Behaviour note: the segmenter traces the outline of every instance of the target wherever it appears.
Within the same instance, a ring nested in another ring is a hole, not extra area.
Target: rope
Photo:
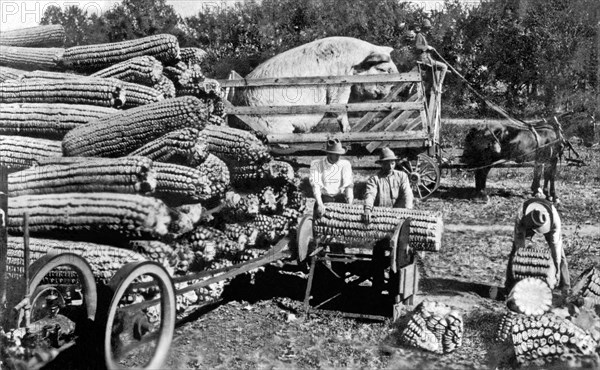
[[[466,78],[459,72],[446,60],[441,56],[437,50],[433,49],[436,55],[451,69],[453,73],[457,75],[476,96],[487,104],[488,106],[510,122],[514,128],[535,130],[532,125],[525,122],[521,120],[514,118],[507,113],[504,109],[488,100],[472,86]]]

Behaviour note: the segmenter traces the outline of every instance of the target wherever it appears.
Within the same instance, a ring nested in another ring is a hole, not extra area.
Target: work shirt
[[[331,164],[326,157],[322,159],[312,161],[310,169],[310,182],[314,189],[315,185],[320,190],[321,194],[334,197],[340,194],[343,194],[346,188],[353,186],[353,177],[351,164],[348,160],[340,159],[334,164]]]
[[[413,209],[413,194],[407,174],[401,171],[393,170],[389,175],[385,175],[381,171],[377,174],[371,177],[367,182],[365,197],[365,208],[370,210],[375,206],[382,207],[405,208]]]
[[[415,54],[419,55],[424,52],[428,52],[428,48],[429,46],[424,34],[420,32],[416,34],[415,41],[415,51],[414,49]]]

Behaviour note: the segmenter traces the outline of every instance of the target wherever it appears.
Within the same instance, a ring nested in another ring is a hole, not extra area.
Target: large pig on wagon
[[[397,67],[392,61],[390,55],[393,48],[375,45],[355,38],[345,37],[330,37],[317,40],[297,47],[277,55],[261,64],[245,77],[248,79],[286,77],[334,76],[383,74],[398,73]],[[251,106],[280,105],[284,106],[307,105],[344,104],[348,102],[352,90],[353,98],[357,100],[380,99],[388,94],[392,86],[388,84],[362,84],[351,86],[327,86],[323,85],[302,87],[295,86],[285,87],[261,87],[236,90],[233,100],[234,105]],[[308,132],[319,123],[325,114],[299,114],[295,115],[264,115],[261,120],[270,133]],[[337,118],[342,132],[350,131],[347,114],[339,114]]]

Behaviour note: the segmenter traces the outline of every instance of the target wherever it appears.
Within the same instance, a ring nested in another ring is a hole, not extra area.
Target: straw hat
[[[386,148],[382,148],[380,155],[380,159],[375,162],[377,163],[381,163],[387,161],[395,161],[399,159],[390,148],[384,147]]]
[[[333,139],[329,139],[326,144],[326,149],[325,147],[324,152],[333,154],[337,154],[342,155],[346,153],[346,149],[342,147],[342,144],[339,139],[335,138]]]
[[[536,233],[541,234],[545,234],[549,232],[551,228],[552,222],[551,209],[539,202],[533,201],[526,206],[523,217],[522,222],[524,226],[532,230]]]

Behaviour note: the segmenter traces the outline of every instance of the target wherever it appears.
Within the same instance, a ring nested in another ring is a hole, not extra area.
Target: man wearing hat
[[[368,179],[365,194],[365,200],[363,217],[363,221],[368,225],[371,221],[371,212],[374,206],[396,208],[413,208],[413,195],[408,176],[405,172],[395,170],[397,158],[393,151],[388,148],[382,148],[380,155],[380,159],[375,162],[381,164],[381,170],[375,175]],[[378,291],[382,290],[384,279],[384,270],[387,265],[385,257],[385,253],[387,241],[383,240],[374,245],[372,265],[373,287]]]
[[[441,87],[448,68],[446,64],[435,60],[430,54],[436,49],[428,44],[426,37],[432,27],[431,21],[429,19],[425,19],[420,27],[416,26],[415,29],[416,34],[415,41],[415,53],[417,61],[430,65],[437,71],[439,72],[439,76],[436,78],[438,91],[441,92]]]
[[[353,186],[353,177],[352,168],[350,162],[340,157],[347,152],[342,146],[340,139],[328,139],[324,152],[327,153],[326,157],[321,159],[312,161],[310,169],[310,182],[316,202],[315,217],[321,217],[324,211],[324,204],[333,202],[350,204],[354,201]]]
[[[558,286],[561,290],[568,290],[570,287],[570,279],[568,270],[568,266],[564,250],[562,246],[561,221],[558,212],[552,203],[546,200],[534,198],[525,202],[519,209],[516,220],[515,225],[512,250],[509,259],[507,271],[507,276],[505,285],[506,293],[510,292],[516,281],[512,268],[512,262],[517,251],[531,244],[535,243],[540,236],[544,237],[544,241],[549,247],[554,266],[552,270],[554,274],[548,277],[548,283],[551,288]]]
[[[412,209],[414,199],[408,176],[405,172],[395,170],[397,158],[392,150],[388,148],[382,148],[380,155],[380,159],[375,162],[381,164],[381,170],[375,175],[368,179],[365,194],[365,201],[363,219],[366,223],[370,223],[371,219],[371,211],[374,206],[397,208],[405,208]]]

